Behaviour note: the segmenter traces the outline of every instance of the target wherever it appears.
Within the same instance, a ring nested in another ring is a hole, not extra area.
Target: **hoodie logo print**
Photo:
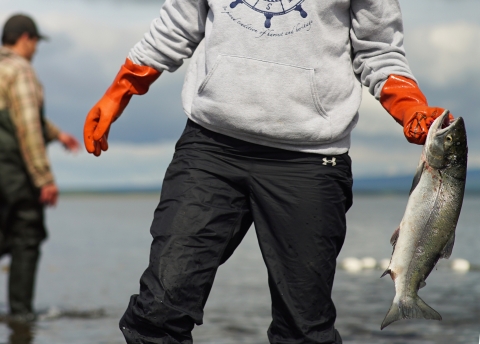
[[[292,11],[297,11],[303,19],[307,17],[307,13],[302,9],[301,4],[306,0],[236,0],[230,3],[230,8],[234,9],[238,4],[244,4],[250,8],[256,11],[265,15],[265,21],[264,25],[266,29],[271,27],[271,19],[276,16],[284,15]]]

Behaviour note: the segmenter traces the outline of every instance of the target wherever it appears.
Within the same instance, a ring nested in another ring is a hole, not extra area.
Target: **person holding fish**
[[[280,2],[255,1],[166,0],[144,38],[133,47],[109,89],[87,115],[84,128],[86,150],[98,157],[108,149],[108,134],[112,124],[123,112],[132,96],[145,94],[161,73],[177,71],[185,59],[191,58],[181,95],[187,121],[164,179],[161,196],[150,231],[153,237],[149,265],[141,277],[139,295],[133,295],[119,326],[128,343],[192,343],[192,329],[203,322],[203,311],[218,268],[229,258],[253,222],[267,269],[272,301],[272,320],[268,333],[269,343],[341,343],[342,339],[335,327],[336,311],[331,296],[337,259],[346,235],[346,213],[352,204],[351,160],[348,154],[351,133],[357,123],[363,85],[369,90],[403,128],[407,141],[418,144],[424,144],[431,123],[443,113],[443,109],[429,106],[410,69],[404,51],[402,18],[398,1],[344,0],[320,1],[296,0],[285,9]]]

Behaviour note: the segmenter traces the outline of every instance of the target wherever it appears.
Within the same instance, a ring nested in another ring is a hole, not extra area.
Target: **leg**
[[[33,303],[35,282],[37,266],[40,255],[40,245],[47,235],[43,224],[44,220],[43,211],[43,207],[37,202],[20,202],[12,210],[12,214],[9,224],[11,239],[11,246],[10,248],[11,260],[9,280],[9,302],[11,314],[20,317],[26,317],[25,320],[33,320]]]
[[[0,156],[0,254],[11,253],[11,261],[9,281],[9,302],[11,313],[27,320],[33,316],[32,306],[34,290],[36,268],[39,255],[39,245],[46,236],[44,224],[43,208],[39,201],[39,190],[34,186],[26,169],[20,152],[8,111],[0,111],[0,145],[1,149]]]
[[[178,143],[174,158],[166,173],[162,189],[161,199],[155,213],[151,229],[153,240],[151,247],[149,266],[141,277],[139,295],[133,295],[126,311],[120,322],[120,327],[128,343],[156,344],[184,343],[192,343],[191,332],[195,324],[202,325],[203,309],[212,286],[218,266],[225,261],[239,243],[252,223],[242,181],[242,169],[236,167],[234,162],[212,152],[203,150],[197,145],[191,146],[184,137]]]
[[[329,343],[341,343],[340,337],[334,328],[336,312],[331,295],[337,257],[343,244],[346,231],[345,214],[352,202],[350,160],[346,154],[336,157],[337,165],[323,165],[322,157],[309,154],[304,158],[294,158],[274,163],[270,162],[259,167],[252,184],[252,197],[251,204],[254,221],[261,248],[269,274],[269,286],[271,291],[273,320],[268,332],[270,342],[275,344],[298,343],[306,344]]]

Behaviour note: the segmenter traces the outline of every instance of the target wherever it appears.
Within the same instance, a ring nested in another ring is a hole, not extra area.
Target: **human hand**
[[[72,152],[74,153],[78,151],[79,149],[79,143],[75,137],[65,132],[61,132],[58,137],[58,139],[67,150]]]
[[[89,112],[87,115],[84,126],[84,143],[88,152],[93,154],[98,157],[102,151],[108,150],[108,136],[111,124],[118,118],[126,105],[113,101],[105,94]],[[129,98],[126,102],[128,103]]]
[[[444,109],[436,107],[429,107],[425,95],[423,94],[414,80],[398,75],[390,75],[381,90],[380,101],[382,105],[387,111],[404,129],[404,134],[408,141],[412,143],[421,145],[425,143],[429,128],[435,119],[444,113]],[[453,121],[454,117],[450,114],[443,125],[447,126],[449,121]]]
[[[88,152],[100,157],[101,151],[108,151],[108,136],[111,124],[120,116],[128,104],[132,96],[145,94],[148,90],[150,85],[160,76],[161,72],[147,66],[137,65],[127,58],[124,65],[122,65],[115,79],[104,95],[89,112],[86,118],[84,129],[84,140],[85,146]]]
[[[51,183],[43,186],[40,190],[40,203],[44,204],[47,206],[55,206],[57,202],[58,196],[58,190],[57,186],[53,183]]]
[[[445,110],[441,108],[424,106],[416,106],[409,108],[405,112],[404,119],[404,134],[408,141],[412,143],[421,145],[425,143],[428,133],[430,127],[436,118],[443,114]],[[454,119],[453,115],[449,113],[442,125],[444,127],[448,126]]]

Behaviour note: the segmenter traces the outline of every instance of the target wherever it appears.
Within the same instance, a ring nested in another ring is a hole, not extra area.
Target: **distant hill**
[[[365,193],[408,193],[411,187],[413,178],[413,173],[410,175],[406,175],[390,177],[378,177],[354,178],[354,187],[353,185],[354,192]],[[480,193],[480,169],[476,169],[474,170],[468,170],[467,174],[466,193]]]
[[[381,176],[375,177],[354,177],[354,182],[353,189],[355,193],[367,193],[378,194],[399,193],[408,194],[410,190],[413,178],[413,173],[410,175],[406,175],[390,177]],[[102,194],[100,193],[119,194],[151,193],[158,194],[161,190],[161,185],[153,185],[143,187],[131,186],[99,188],[61,188],[63,194]],[[466,190],[467,194],[480,194],[480,169],[476,169],[467,171],[467,179]]]

